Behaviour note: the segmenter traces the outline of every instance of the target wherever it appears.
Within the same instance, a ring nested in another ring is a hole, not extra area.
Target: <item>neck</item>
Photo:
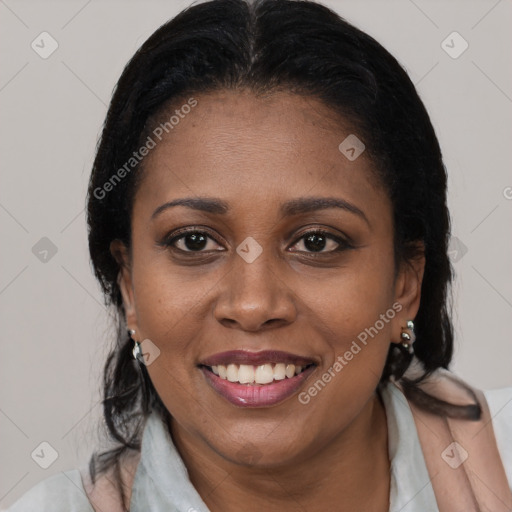
[[[385,410],[380,398],[375,394],[368,402],[356,419],[321,450],[312,456],[290,465],[271,468],[245,467],[224,460],[219,466],[218,455],[210,454],[179,429],[175,423],[171,424],[172,436],[188,470],[190,480],[212,512],[239,512],[242,503],[244,512],[254,512],[264,510],[271,512],[286,512],[299,509],[310,510],[332,509],[341,512],[350,512],[364,510],[368,512],[387,512],[389,505],[389,462],[387,446],[387,428]]]

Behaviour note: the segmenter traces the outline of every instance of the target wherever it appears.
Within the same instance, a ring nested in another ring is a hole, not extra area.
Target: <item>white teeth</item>
[[[226,366],[222,365],[219,365],[215,368],[217,368],[218,372],[218,375],[223,379],[227,379],[227,371]],[[215,367],[212,367],[212,372],[213,370]]]
[[[231,382],[237,382],[238,380],[238,365],[233,364],[229,364],[227,367],[227,380]]]
[[[238,381],[243,384],[249,384],[254,382],[255,378],[255,374],[254,367],[251,365],[240,365],[238,372]],[[213,366],[212,369],[213,371]]]
[[[274,376],[273,369],[271,364],[265,364],[257,367],[255,374],[255,382],[258,384],[267,384],[273,381]]]
[[[242,384],[268,384],[274,381],[278,381],[293,377],[300,374],[306,367],[298,365],[281,363],[273,364],[268,363],[259,366],[230,364],[226,366],[222,365],[211,366],[211,369],[214,374],[225,380],[232,382],[238,382]]]
[[[274,379],[277,380],[282,380],[286,378],[285,368],[285,364],[281,363],[279,363],[275,365],[274,370]]]

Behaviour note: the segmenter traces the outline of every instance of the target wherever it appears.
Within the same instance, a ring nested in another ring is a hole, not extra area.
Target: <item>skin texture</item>
[[[110,249],[122,267],[120,278],[127,323],[135,331],[134,340],[150,339],[162,353],[148,368],[153,384],[173,418],[170,431],[196,487],[211,511],[252,511],[331,510],[344,511],[388,511],[389,467],[385,410],[376,392],[390,342],[399,342],[401,329],[418,311],[424,260],[394,267],[392,206],[365,153],[351,162],[337,148],[352,131],[318,100],[281,92],[260,98],[247,91],[222,91],[196,97],[198,104],[144,160],[144,176],[135,196],[132,219],[132,250],[115,240]],[[360,332],[371,326],[397,301],[403,308],[306,406],[299,402],[297,394],[271,407],[252,409],[235,407],[211,388],[197,365],[208,356],[229,350],[280,350],[312,358],[318,365],[299,391],[305,391],[347,351]],[[311,196],[340,198],[361,210],[366,218],[344,209],[332,208],[282,217],[278,209],[288,200]],[[174,199],[197,196],[219,198],[229,204],[229,213],[221,214],[193,210],[183,206],[169,208],[152,218],[155,209]],[[201,254],[190,249],[184,237],[174,243],[174,249],[159,242],[184,226],[209,234]],[[235,250],[250,235],[264,250],[256,260],[248,264]],[[328,239],[318,253],[303,235],[320,227],[351,245]]]

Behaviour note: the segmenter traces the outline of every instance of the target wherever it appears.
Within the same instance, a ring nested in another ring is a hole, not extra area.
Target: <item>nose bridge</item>
[[[242,244],[237,250],[237,255],[235,258],[234,267],[232,272],[233,282],[231,286],[234,286],[233,291],[249,298],[253,295],[263,294],[261,298],[270,299],[274,294],[276,281],[275,276],[277,270],[272,262],[269,250],[252,259],[253,248],[251,248],[245,253],[247,246],[243,247]],[[246,255],[250,259],[245,259]]]
[[[218,321],[232,326],[236,324],[246,330],[256,330],[269,321],[285,323],[292,321],[295,314],[295,306],[290,291],[283,278],[278,274],[279,270],[273,260],[269,249],[265,250],[256,246],[255,241],[246,239],[237,249],[237,253],[233,255],[232,269],[226,277],[225,285],[215,307],[215,315]]]

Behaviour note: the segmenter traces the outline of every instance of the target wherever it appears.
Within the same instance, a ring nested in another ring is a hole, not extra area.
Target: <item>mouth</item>
[[[277,404],[294,394],[303,384],[309,375],[313,372],[317,365],[312,359],[288,353],[275,351],[250,352],[244,351],[233,351],[215,355],[202,362],[199,366],[205,376],[208,383],[215,391],[234,405],[242,407],[266,407]]]

